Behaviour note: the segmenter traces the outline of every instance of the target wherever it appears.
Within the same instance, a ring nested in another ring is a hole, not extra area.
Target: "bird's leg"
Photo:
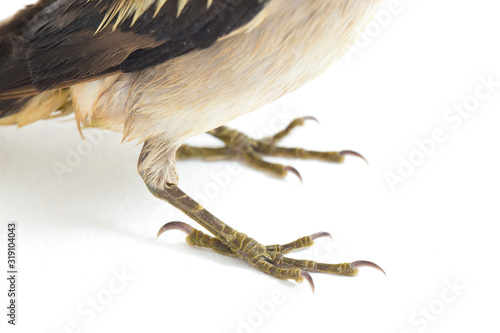
[[[189,245],[200,247],[208,248],[226,256],[237,257],[236,253],[218,239],[208,235],[199,230],[194,228],[183,222],[176,221],[167,223],[159,230],[157,237],[170,230],[179,230],[184,232],[187,234],[186,241]],[[286,254],[296,250],[311,247],[316,239],[324,237],[331,237],[330,233],[322,232],[311,235],[302,237],[292,242],[282,245],[279,244],[269,245],[265,247],[267,251],[274,252],[278,252],[282,254]]]
[[[381,270],[382,269],[373,263],[365,261],[358,261],[350,263],[334,264],[324,264],[309,260],[299,260],[285,257],[284,254],[292,250],[312,245],[315,238],[327,235],[323,233],[307,236],[289,244],[281,245],[264,246],[246,235],[228,226],[204,208],[175,185],[171,184],[158,188],[148,184],[148,188],[155,196],[168,202],[183,212],[210,232],[215,238],[209,236],[182,223],[167,224],[160,230],[158,234],[171,229],[180,229],[188,233],[187,240],[189,244],[209,248],[221,254],[239,258],[246,261],[252,266],[261,271],[274,277],[285,280],[291,279],[301,283],[305,278],[313,286],[309,272],[327,273],[346,276],[355,276],[358,272],[358,268],[364,266],[370,266]]]
[[[229,247],[216,238],[208,235],[197,229],[196,229],[185,223],[176,221],[177,222],[170,222],[164,225],[158,232],[157,237],[159,237],[165,232],[171,230],[179,230],[184,232],[187,234],[186,241],[189,245],[194,246],[207,248],[211,249],[216,252],[228,256],[233,257],[237,257],[236,253]]]
[[[358,261],[350,263],[334,264],[324,264],[309,260],[298,260],[285,257],[284,255],[293,250],[311,246],[317,237],[329,236],[325,233],[319,233],[301,238],[293,242],[283,245],[264,246],[246,235],[230,227],[208,211],[185,193],[177,185],[177,174],[175,170],[175,158],[177,146],[164,143],[161,138],[150,138],[145,142],[139,158],[138,170],[152,194],[159,198],[168,202],[191,218],[211,233],[214,237],[209,236],[181,222],[168,223],[159,231],[159,235],[168,229],[180,229],[188,234],[187,241],[192,245],[209,248],[219,253],[244,260],[257,269],[267,274],[283,280],[292,279],[300,283],[305,279],[313,286],[309,272],[317,272],[348,276],[356,276],[359,267],[369,266],[382,270],[377,265],[366,261]]]
[[[270,144],[275,144],[282,140],[282,139],[290,134],[293,129],[299,126],[303,126],[307,120],[312,120],[318,123],[319,123],[317,119],[313,117],[307,116],[305,117],[297,118],[292,121],[285,129],[269,137],[263,139],[260,141],[266,142]]]
[[[181,146],[177,152],[177,158],[183,159],[192,158],[199,158],[209,160],[224,160],[224,159],[244,161],[248,165],[262,171],[266,171],[278,176],[285,177],[290,171],[300,177],[299,173],[292,167],[265,161],[262,156],[271,156],[288,158],[309,159],[340,163],[344,160],[346,155],[351,155],[363,158],[360,154],[349,150],[324,152],[307,150],[300,148],[288,148],[276,146],[280,140],[289,134],[295,127],[303,125],[306,120],[316,120],[315,118],[309,117],[303,117],[294,120],[283,130],[272,136],[259,140],[253,139],[242,133],[224,126],[214,129],[208,133],[224,142],[226,147],[220,148],[204,148],[185,145]]]

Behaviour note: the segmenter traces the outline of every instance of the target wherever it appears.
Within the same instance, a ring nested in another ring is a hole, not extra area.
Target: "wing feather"
[[[18,14],[6,24],[0,24],[0,89],[0,100],[25,97],[49,90],[65,88],[77,83],[93,80],[121,72],[132,72],[145,69],[196,49],[210,46],[218,39],[228,34],[232,31],[250,22],[269,0],[93,0],[41,0],[22,14]]]

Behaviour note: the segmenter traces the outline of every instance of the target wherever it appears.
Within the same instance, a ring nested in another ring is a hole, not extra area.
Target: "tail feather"
[[[0,100],[0,125],[1,123],[2,122],[6,120],[2,118],[7,118],[10,116],[14,115],[22,110],[29,101],[32,98],[26,97],[25,98],[21,98],[5,100]]]
[[[13,125],[24,126],[39,120],[53,118],[63,116],[72,113],[73,109],[69,89],[58,90],[45,92],[34,96],[7,100],[0,100],[0,125]]]
[[[37,94],[37,90],[33,86],[29,69],[28,61],[26,57],[26,50],[23,41],[23,32],[27,23],[39,12],[45,7],[57,0],[39,0],[36,4],[28,6],[9,18],[0,22],[0,100],[8,100],[4,103],[0,104],[0,117],[5,117],[2,113],[6,113],[5,109],[12,109],[13,105],[18,104],[15,100],[25,100],[22,98]]]
[[[41,98],[32,84],[22,36],[25,25],[42,9],[56,0],[39,0],[36,4],[28,6],[9,18],[0,22],[0,125],[13,124],[19,124],[20,119],[25,122],[34,117],[18,117],[18,113],[26,113],[28,109],[32,109],[36,106],[44,106],[43,111],[47,112],[45,107],[54,104],[54,98],[48,98],[48,96]],[[40,117],[46,116],[46,114],[41,114]]]

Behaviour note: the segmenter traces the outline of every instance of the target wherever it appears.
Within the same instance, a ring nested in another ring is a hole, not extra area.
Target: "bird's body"
[[[29,8],[12,20],[0,24],[0,60],[4,65],[0,65],[0,125],[17,124],[22,126],[37,120],[74,112],[79,128],[98,127],[123,131],[124,139],[145,142],[139,162],[139,172],[154,194],[195,215],[201,211],[197,205],[181,203],[167,190],[176,184],[175,155],[178,148],[190,137],[212,130],[239,116],[257,109],[296,89],[315,78],[341,57],[372,17],[382,0],[80,0],[40,0],[36,7]],[[206,217],[197,217],[198,221],[225,243],[233,244],[230,236],[205,223]],[[236,249],[224,250],[226,254]]]
[[[172,154],[187,139],[222,125],[241,115],[255,110],[294,90],[313,79],[323,72],[343,54],[359,33],[361,28],[372,16],[380,0],[270,0],[250,22],[220,38],[210,47],[192,51],[141,71],[130,73],[117,73],[107,77],[72,85],[62,91],[53,90],[45,92],[46,108],[39,104],[7,119],[3,123],[18,123],[23,125],[39,118],[44,118],[56,111],[58,104],[65,103],[68,93],[77,122],[81,127],[94,126],[124,131],[124,137],[142,142],[151,139],[162,145],[161,154]],[[164,158],[162,164],[155,160],[144,166],[159,183],[176,181],[172,158]],[[56,102],[53,95],[61,97]],[[189,0],[201,2],[206,0]]]

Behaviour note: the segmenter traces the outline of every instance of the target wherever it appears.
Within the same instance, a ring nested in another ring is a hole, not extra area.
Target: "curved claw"
[[[325,237],[330,237],[328,238],[332,239],[332,237],[330,233],[326,232],[320,232],[316,233],[312,235],[309,236],[311,237],[313,241],[317,239]]]
[[[302,271],[300,272],[300,276],[306,280],[309,284],[311,288],[313,293],[314,293],[315,288],[313,280],[311,276],[308,272]]]
[[[300,118],[304,121],[309,120],[315,121],[319,126],[320,123],[318,119],[312,116],[307,116]]]
[[[157,238],[161,236],[164,232],[171,230],[179,230],[189,235],[194,229],[194,228],[187,224],[183,222],[177,221],[173,221],[175,222],[171,222],[167,223],[161,227],[157,234]]]
[[[303,180],[301,175],[298,171],[298,170],[290,166],[285,166],[284,169],[284,171],[289,172],[291,172],[297,176],[301,182],[301,184],[303,184]]]
[[[369,261],[365,261],[361,260],[362,261],[357,261],[350,263],[351,267],[355,269],[357,269],[361,267],[371,267],[376,269],[380,271],[385,275],[386,275],[385,271],[379,266],[378,265],[374,263]]]
[[[339,152],[339,155],[342,156],[354,156],[360,158],[365,161],[366,164],[369,165],[369,163],[366,158],[362,155],[354,151],[349,150],[346,150]]]

